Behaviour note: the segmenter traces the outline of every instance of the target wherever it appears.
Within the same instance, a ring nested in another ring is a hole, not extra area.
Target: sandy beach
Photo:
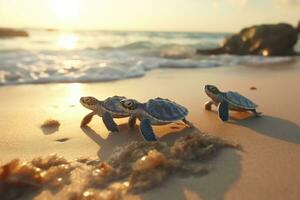
[[[300,22],[299,18],[300,0],[265,0],[260,1],[238,0],[213,1],[149,0],[142,1],[22,0],[14,1],[0,0],[0,189],[0,200],[300,200],[300,194],[300,41]]]
[[[171,142],[176,138],[199,130],[242,145],[244,152],[233,150],[224,150],[214,159],[210,161],[214,167],[212,172],[202,177],[176,178],[170,178],[161,185],[140,195],[128,195],[127,199],[168,199],[237,200],[268,199],[279,200],[283,199],[296,200],[300,197],[300,176],[298,172],[300,165],[300,108],[297,104],[300,100],[299,88],[300,62],[290,62],[271,65],[222,67],[209,69],[160,69],[151,71],[144,77],[112,82],[96,83],[53,84],[35,85],[5,86],[0,88],[0,111],[1,115],[0,126],[1,131],[0,146],[0,165],[17,157],[25,161],[38,156],[56,153],[70,159],[74,159],[80,156],[96,156],[102,159],[106,159],[116,146],[121,146],[132,141],[142,141],[137,128],[133,131],[129,131],[126,124],[126,119],[117,120],[121,133],[109,134],[99,117],[95,117],[88,127],[80,129],[80,121],[89,111],[82,107],[78,101],[81,96],[94,96],[101,99],[114,95],[122,95],[143,101],[155,97],[162,97],[171,99],[187,107],[190,112],[188,119],[195,124],[196,129],[185,129],[184,124],[176,124],[168,126],[154,127],[157,135],[161,141]],[[232,90],[237,91],[251,99],[259,105],[258,110],[264,113],[262,118],[253,118],[249,115],[231,112],[232,119],[227,123],[219,122],[215,107],[212,112],[204,110],[203,104],[209,100],[203,90],[204,84],[215,84],[223,91]],[[44,130],[39,127],[46,119],[57,119],[62,125],[56,130]],[[254,85],[258,90],[249,90]]]

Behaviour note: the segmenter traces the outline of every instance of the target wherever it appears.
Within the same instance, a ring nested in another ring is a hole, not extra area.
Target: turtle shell
[[[245,109],[254,109],[258,106],[257,105],[247,98],[236,92],[232,92],[230,91],[226,93],[225,94],[225,98],[228,102],[234,106],[239,107]]]
[[[125,114],[126,112],[121,108],[120,103],[121,99],[122,100],[126,98],[123,96],[112,96],[114,97],[110,97],[104,100],[103,104],[103,108],[108,111],[114,113]]]
[[[167,99],[157,98],[155,99],[151,99],[146,103],[145,104],[144,103],[146,112],[155,118],[164,121],[174,121],[183,119],[188,113],[188,110],[184,107],[174,102]]]

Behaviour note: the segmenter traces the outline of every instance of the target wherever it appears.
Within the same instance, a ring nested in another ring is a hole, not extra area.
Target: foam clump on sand
[[[14,160],[0,167],[0,195],[5,200],[19,197],[30,194],[37,197],[35,199],[51,198],[80,200],[81,199],[110,199],[108,200],[120,199],[124,194],[140,192],[150,189],[158,185],[168,177],[173,174],[182,175],[203,175],[209,172],[210,168],[206,166],[202,161],[213,157],[217,151],[225,147],[234,148],[239,148],[239,146],[210,135],[200,133],[179,138],[171,146],[164,142],[132,142],[122,147],[116,149],[108,160],[102,161],[98,159],[86,158],[82,157],[72,161],[68,161],[62,157],[55,155],[35,158],[30,162],[22,163],[18,160]],[[54,187],[59,192],[51,193]]]

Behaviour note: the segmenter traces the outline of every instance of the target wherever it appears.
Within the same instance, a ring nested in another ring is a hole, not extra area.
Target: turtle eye
[[[90,105],[94,105],[95,104],[95,100],[91,98],[86,98],[85,101],[86,104]]]
[[[216,87],[211,87],[210,89],[213,93],[217,93],[217,91]]]
[[[134,102],[130,101],[125,101],[127,102],[124,102],[125,107],[126,107],[131,110],[134,110],[135,109],[135,105]]]
[[[90,104],[91,100],[90,98],[85,98],[84,101],[85,103]]]
[[[129,107],[128,108],[132,107],[132,102],[125,102],[125,106]]]

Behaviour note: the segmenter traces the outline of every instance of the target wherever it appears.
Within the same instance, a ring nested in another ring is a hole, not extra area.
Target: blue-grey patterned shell
[[[126,112],[121,108],[120,101],[126,98],[123,96],[112,96],[114,97],[110,97],[104,100],[103,104],[103,108],[110,112],[115,113],[126,114]]]
[[[150,99],[147,103],[143,104],[145,105],[145,109],[147,112],[148,113],[155,118],[165,121],[174,121],[183,119],[188,113],[188,110],[184,107],[174,102],[167,99],[157,98],[155,99]]]
[[[257,105],[247,98],[236,92],[232,92],[230,91],[225,94],[225,99],[231,104],[237,107],[240,107],[246,109],[254,109],[258,106]]]

